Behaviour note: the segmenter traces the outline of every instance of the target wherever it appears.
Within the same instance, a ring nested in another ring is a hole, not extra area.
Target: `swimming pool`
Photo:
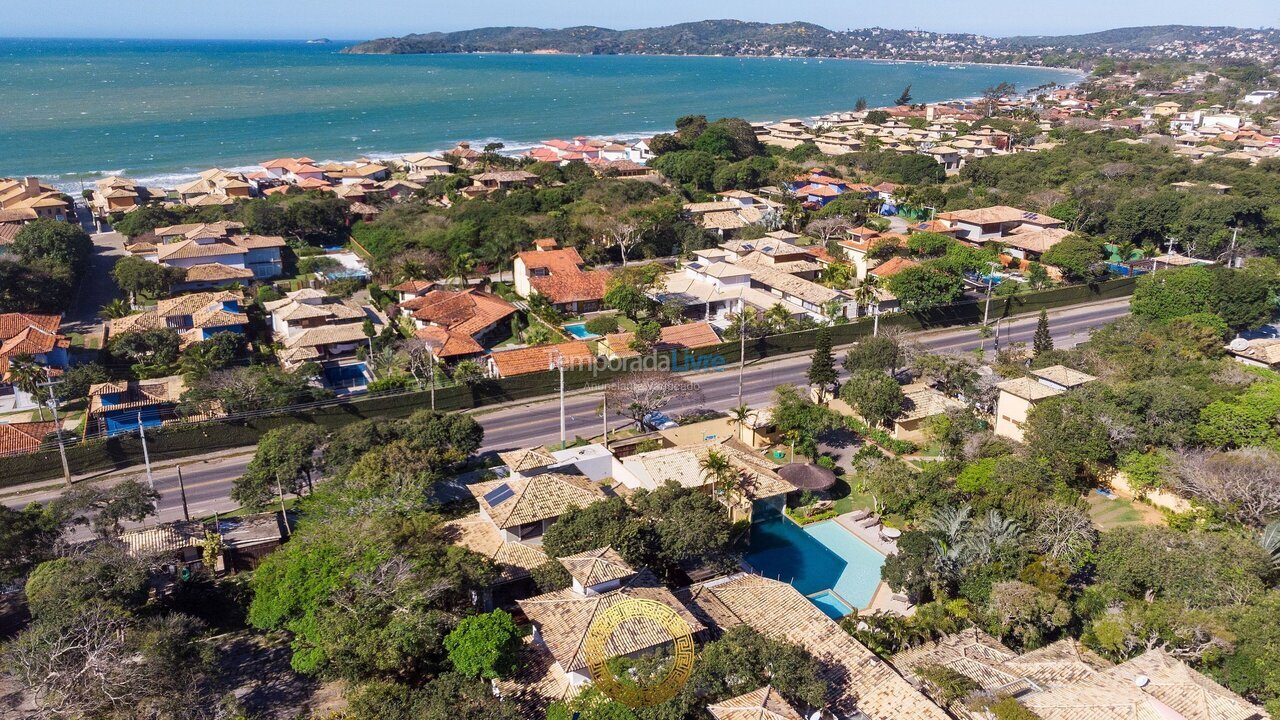
[[[589,331],[585,327],[585,323],[568,324],[563,326],[564,330],[575,337],[582,340],[598,338],[600,336]]]
[[[838,617],[869,605],[880,580],[880,569],[884,562],[883,556],[832,520],[801,527],[784,517],[776,517],[753,525],[746,560],[760,574],[789,583],[830,616]]]

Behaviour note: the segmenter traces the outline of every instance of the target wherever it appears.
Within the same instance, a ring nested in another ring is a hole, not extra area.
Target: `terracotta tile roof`
[[[53,421],[42,422],[0,423],[0,455],[36,452],[47,435],[56,431],[56,425]]]
[[[1062,391],[1032,379],[1023,377],[1005,381],[997,384],[999,390],[1029,401],[1037,401],[1060,394]]]
[[[551,655],[566,673],[584,670],[586,666],[584,647],[588,629],[600,613],[620,602],[632,598],[655,601],[671,607],[685,620],[695,634],[703,630],[704,626],[679,600],[647,571],[642,571],[624,583],[619,589],[597,595],[582,596],[570,589],[549,593],[517,602],[528,618],[539,627],[540,635]],[[606,651],[612,658],[643,651],[670,642],[671,638],[663,628],[654,622],[622,623],[606,643]]]
[[[734,698],[708,706],[707,710],[717,720],[804,720],[802,716],[775,690],[769,685]]]
[[[403,303],[402,307],[412,311],[415,318],[429,324],[437,325],[453,331],[473,336],[516,312],[515,306],[495,295],[474,289],[462,290],[434,290],[428,294]]]
[[[571,507],[584,507],[606,498],[604,491],[595,483],[585,477],[558,473],[544,473],[528,478],[510,478],[469,485],[468,488],[492,522],[499,528],[508,528],[558,517]],[[505,485],[510,490],[509,494],[505,492],[490,501],[485,496]]]
[[[423,340],[436,358],[445,359],[483,353],[485,349],[468,334],[455,332],[436,326],[430,326],[415,331],[415,336]]]
[[[532,570],[548,562],[548,558],[540,548],[522,543],[504,541],[499,530],[481,513],[478,512],[444,524],[445,531],[452,536],[453,542],[493,561],[498,571],[497,585],[529,577]]]
[[[901,413],[894,419],[899,422],[905,422],[940,415],[951,409],[962,409],[966,407],[964,403],[949,397],[933,388],[921,387],[911,390],[905,391],[903,408]]]
[[[1066,388],[1073,388],[1098,379],[1093,376],[1062,365],[1055,365],[1032,371],[1033,375]]]
[[[870,270],[869,273],[881,278],[888,278],[893,276],[908,268],[918,266],[918,261],[898,256],[890,259]]]
[[[556,358],[562,358],[566,364],[566,368],[584,366],[595,361],[596,357],[585,341],[571,341],[565,343],[491,352],[489,358],[497,376],[506,378],[525,374],[548,371]]]
[[[48,352],[61,345],[66,346],[66,338],[58,333],[61,322],[60,316],[22,313],[2,313],[0,317],[0,358],[9,358],[21,355],[34,355]]]
[[[547,269],[554,273],[571,273],[580,269],[584,262],[576,248],[569,247],[560,249],[543,249],[518,253],[517,257],[530,269]]]
[[[302,347],[318,347],[331,344],[344,344],[363,343],[368,341],[361,323],[345,323],[343,324],[325,325],[306,329],[284,339],[285,348],[290,350]]]
[[[859,712],[874,720],[949,720],[947,714],[788,584],[749,574],[740,574],[691,587],[688,593],[701,616],[723,630],[744,624],[771,638],[796,644],[804,648],[823,665],[822,678],[827,687],[827,708],[840,716],[853,717]]]
[[[541,447],[534,447],[511,451],[498,453],[499,457],[512,472],[518,473],[545,467],[556,463],[557,459]]]
[[[960,673],[971,679],[984,689],[992,691],[1018,683],[1023,677],[1002,668],[1003,664],[1017,657],[1015,653],[997,640],[981,630],[971,628],[944,637],[938,641],[926,643],[901,652],[892,657],[891,662],[909,681],[918,682],[915,672],[924,666],[942,666]]]
[[[159,379],[97,384],[89,389],[90,400],[88,414],[92,415],[107,410],[114,410],[132,409],[177,402],[186,389],[185,381],[179,375]],[[125,393],[120,401],[104,407],[102,400],[102,394]]]
[[[1066,223],[1051,217],[1008,206],[994,206],[986,208],[939,213],[938,219],[954,222],[962,222],[980,225],[1007,223],[1029,223],[1049,227],[1058,227]]]
[[[237,268],[214,262],[194,266],[186,269],[185,282],[189,283],[200,282],[219,282],[241,280],[251,280],[254,276],[253,271],[245,268]]]
[[[1033,226],[1017,228],[999,240],[1004,245],[1037,253],[1043,253],[1073,233],[1059,228],[1037,228]]]
[[[243,230],[244,223],[233,221],[219,221],[208,223],[190,223],[156,228],[152,233],[159,238],[168,238],[180,236],[190,239],[197,237],[226,237],[233,231]]]
[[[669,482],[674,482],[685,487],[701,487],[711,482],[701,468],[701,463],[712,451],[724,455],[741,475],[744,494],[751,500],[773,497],[793,491],[794,487],[775,472],[780,466],[733,437],[727,437],[698,444],[668,448],[633,455],[623,460],[625,466],[632,471],[646,488],[655,489]]]
[[[418,294],[431,289],[435,287],[437,283],[427,280],[408,280],[391,288],[392,291],[402,293]]]
[[[567,677],[545,645],[535,642],[531,636],[525,639],[524,647],[518,658],[518,668],[511,678],[494,680],[494,688],[499,696],[513,701],[519,709],[520,716],[532,720],[541,720],[546,717],[547,709],[550,704],[574,697],[578,693],[570,684]]]
[[[704,321],[681,324],[661,328],[661,336],[656,348],[656,352],[668,352],[672,350],[692,349],[720,344],[721,340],[711,325]],[[628,346],[634,338],[635,333],[617,333],[607,335],[603,342],[615,357],[635,357],[639,354]]]
[[[4,222],[2,217],[0,217],[0,246],[11,244],[19,233],[23,226],[18,223]],[[4,211],[0,211],[0,216],[2,216]]]
[[[599,301],[603,299],[608,282],[612,274],[607,270],[602,269],[589,271],[578,271],[569,273],[530,278],[530,285],[539,293],[555,304]]]
[[[602,548],[559,558],[560,563],[579,584],[586,588],[617,580],[621,580],[635,575],[637,571],[633,568],[611,547]]]
[[[156,253],[158,260],[162,263],[169,260],[244,255],[247,250],[226,239],[212,242],[202,243],[192,240],[186,240],[165,244],[158,247]]]
[[[202,547],[205,539],[205,526],[200,521],[178,521],[147,528],[128,530],[121,534],[119,539],[129,554],[136,557],[149,557],[172,554],[193,547]]]
[[[1003,666],[1011,672],[1027,678],[1042,686],[1056,686],[1078,682],[1110,667],[1110,663],[1074,639],[1068,638],[1023,654],[1005,662]]]

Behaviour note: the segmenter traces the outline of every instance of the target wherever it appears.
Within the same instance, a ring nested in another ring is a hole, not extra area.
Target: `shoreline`
[[[141,185],[171,188],[194,179],[199,172],[214,167],[247,173],[260,170],[259,164],[246,164],[242,161],[210,158],[193,162],[185,162],[181,168],[132,169],[126,166],[110,170],[87,169],[60,173],[43,173],[27,170],[20,174],[38,176],[64,192],[77,197],[81,189],[90,189],[96,181],[114,175],[123,176]],[[447,140],[434,147],[393,150],[370,150],[349,155],[319,159],[320,162],[351,162],[358,158],[366,158],[374,162],[398,160],[405,155],[422,152],[438,156],[454,147],[457,142],[470,142],[475,148],[491,142],[501,142],[507,146],[498,155],[516,157],[540,145],[543,140],[557,135],[549,134],[535,139],[516,139],[498,136],[475,137]],[[877,65],[908,64],[954,69],[939,61],[899,60],[885,58],[795,57],[789,56],[631,54],[627,55],[593,55],[588,57],[643,57],[679,59],[698,58],[801,62],[833,60]],[[629,142],[659,134],[674,132],[674,126],[668,126],[603,133],[588,130],[560,133],[557,137],[581,137]],[[956,62],[964,68],[953,68],[960,73],[972,66],[1046,71],[1072,76],[1057,83],[1064,87],[1074,87],[1088,77],[1088,73],[1075,69],[1001,63]],[[535,54],[518,52],[477,52],[473,53],[416,53],[403,55],[444,56],[518,56]],[[817,113],[797,116],[811,120],[830,114],[853,112],[852,106],[845,108],[827,108]],[[980,95],[926,101],[926,106],[976,101]],[[775,122],[794,115],[779,111],[756,120],[745,118],[749,122]],[[282,154],[297,153],[314,157],[320,153],[297,147]],[[571,53],[549,53],[538,56],[557,56],[579,59],[578,55]],[[892,106],[877,106],[868,109],[886,109]]]

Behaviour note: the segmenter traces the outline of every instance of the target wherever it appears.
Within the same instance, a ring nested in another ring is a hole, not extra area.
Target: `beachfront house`
[[[212,168],[198,174],[197,178],[176,188],[179,197],[184,204],[192,206],[223,206],[230,205],[241,199],[247,199],[252,196],[255,187],[243,173],[236,171],[230,171],[219,168]]]
[[[0,178],[0,223],[24,224],[39,219],[48,219],[74,222],[74,207],[65,194],[53,187],[42,183],[38,177],[15,178]]]

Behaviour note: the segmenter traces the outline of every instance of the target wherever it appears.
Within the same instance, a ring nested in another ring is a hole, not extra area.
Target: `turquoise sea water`
[[[635,137],[671,128],[677,116],[692,113],[763,120],[851,109],[859,96],[874,106],[890,104],[908,83],[917,102],[976,96],[986,87],[1006,80],[1022,88],[1077,79],[1068,71],[1027,68],[898,64],[865,61],[690,57],[501,55],[367,56],[337,54],[343,44],[309,45],[299,42],[56,40],[0,40],[0,176],[34,174],[67,184],[113,172],[158,181],[213,166],[242,167],[282,155],[328,160],[443,149],[461,140],[504,141],[510,150],[549,137],[577,135]]]

